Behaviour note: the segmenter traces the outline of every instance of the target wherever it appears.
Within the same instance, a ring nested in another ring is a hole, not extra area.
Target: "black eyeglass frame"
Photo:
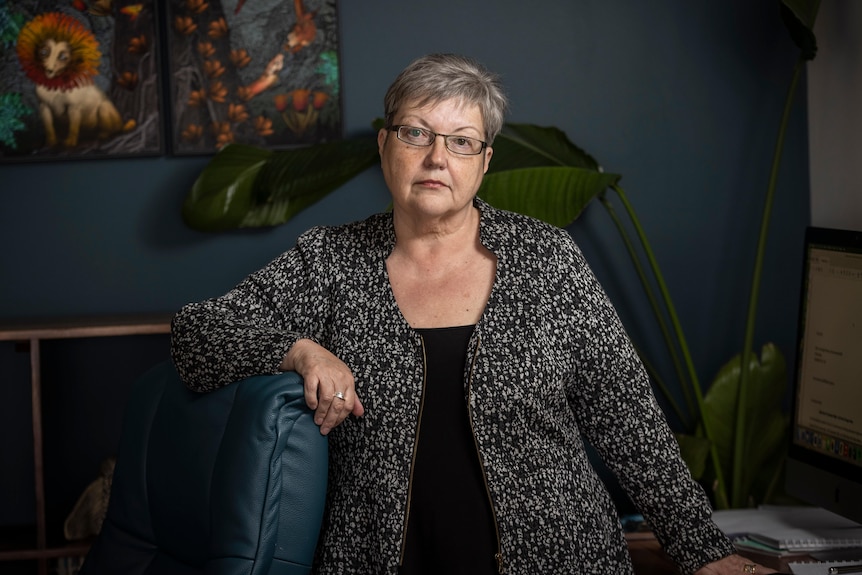
[[[396,137],[401,141],[413,146],[420,147],[429,147],[433,145],[438,135],[444,137],[444,144],[447,150],[455,154],[465,156],[471,156],[480,155],[488,146],[487,142],[472,137],[461,135],[449,135],[436,133],[426,128],[422,128],[417,126],[405,125],[393,125],[387,129],[396,133]],[[449,145],[449,138],[460,138],[481,143],[480,149],[474,153],[469,153],[453,150]],[[427,144],[420,144],[403,139],[400,132],[402,128],[407,128],[419,130],[426,132],[433,136]]]

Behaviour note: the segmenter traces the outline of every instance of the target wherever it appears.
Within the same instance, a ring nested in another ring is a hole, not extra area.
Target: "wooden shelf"
[[[20,549],[0,551],[0,562],[5,561],[34,560],[79,556],[84,556],[88,551],[90,546],[90,542],[84,543],[71,544],[55,547],[25,549],[25,548]]]
[[[30,358],[31,401],[33,439],[34,481],[36,513],[35,548],[0,549],[0,561],[38,560],[38,575],[48,575],[48,559],[86,554],[89,544],[74,544],[51,547],[47,544],[45,501],[45,490],[41,398],[42,377],[41,372],[41,344],[43,340],[161,334],[169,334],[172,314],[149,314],[145,315],[88,317],[49,319],[0,321],[0,341],[25,343]]]
[[[154,314],[134,316],[112,316],[88,318],[66,318],[58,320],[14,320],[0,321],[0,341],[26,341],[34,339],[38,340],[96,337],[108,337],[128,335],[164,334],[170,333],[170,322],[173,314]]]

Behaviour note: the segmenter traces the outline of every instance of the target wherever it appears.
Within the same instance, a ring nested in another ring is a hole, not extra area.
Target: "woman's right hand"
[[[300,339],[294,343],[283,359],[280,368],[284,371],[296,371],[304,379],[304,393],[306,402],[310,409],[315,410],[314,421],[320,427],[321,435],[326,435],[351,414],[358,416],[363,415],[364,409],[355,392],[355,383],[352,373],[346,364],[324,347],[309,339]]]

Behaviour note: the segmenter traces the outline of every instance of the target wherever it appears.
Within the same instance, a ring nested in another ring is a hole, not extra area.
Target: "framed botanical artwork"
[[[165,151],[162,124],[157,0],[8,0],[0,3],[0,161],[6,162],[157,155]]]
[[[171,152],[178,155],[212,153],[229,143],[241,143],[274,149],[338,139],[343,135],[339,56],[337,0],[168,0],[167,33]]]

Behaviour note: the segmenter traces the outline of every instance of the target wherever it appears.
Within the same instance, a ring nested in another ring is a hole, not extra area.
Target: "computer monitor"
[[[804,248],[804,266],[799,315],[797,359],[790,426],[790,440],[786,471],[786,489],[789,494],[809,503],[832,511],[862,524],[862,232],[814,227],[806,229]]]

